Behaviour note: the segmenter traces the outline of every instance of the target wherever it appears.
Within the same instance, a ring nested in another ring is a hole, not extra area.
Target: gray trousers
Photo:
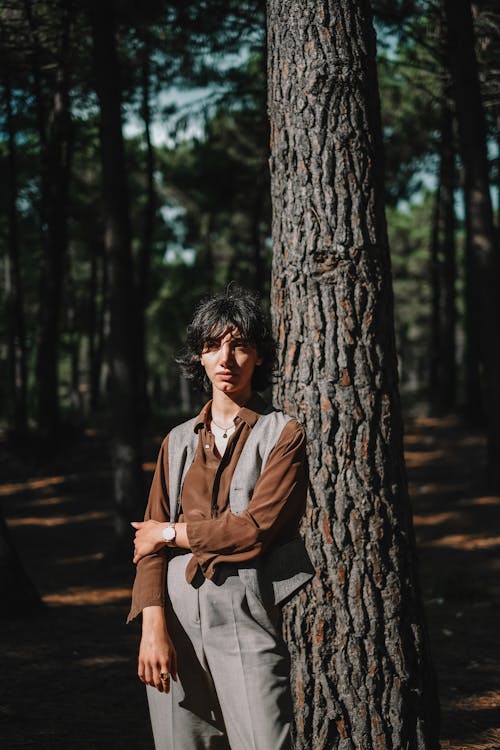
[[[147,686],[147,694],[156,750],[290,750],[291,701],[289,686],[289,656],[278,625],[278,612],[266,609],[258,597],[243,583],[235,570],[229,567],[213,582],[202,578],[195,587],[185,581],[185,569],[191,554],[176,556],[169,561],[167,582],[168,598],[166,617],[169,632],[177,651],[178,681],[171,680],[170,693],[160,693],[156,688]]]

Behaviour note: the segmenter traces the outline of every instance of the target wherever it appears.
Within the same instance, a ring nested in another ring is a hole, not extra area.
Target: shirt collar
[[[252,393],[248,401],[238,410],[236,417],[242,420],[251,427],[253,427],[261,414],[265,412],[267,408],[267,404],[258,393]],[[208,427],[208,423],[211,410],[212,399],[204,405],[196,419],[194,426],[194,431],[197,432],[203,425]]]

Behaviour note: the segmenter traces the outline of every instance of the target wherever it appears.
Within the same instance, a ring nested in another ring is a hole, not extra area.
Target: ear
[[[255,363],[255,366],[258,366],[262,364],[264,360],[264,358],[260,356],[258,356]]]

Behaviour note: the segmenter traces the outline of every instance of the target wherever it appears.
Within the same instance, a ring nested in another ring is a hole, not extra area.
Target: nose
[[[230,342],[226,342],[221,344],[219,361],[222,366],[228,366],[232,362],[233,356],[233,348]]]

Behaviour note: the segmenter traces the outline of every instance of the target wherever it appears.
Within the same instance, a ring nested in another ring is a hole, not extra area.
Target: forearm
[[[161,522],[153,520],[149,520],[144,522],[133,522],[132,525],[136,530],[134,541],[134,553],[133,562],[137,563],[145,557],[158,552],[166,547],[179,547],[187,550],[191,550],[186,531],[186,523],[174,523],[175,537],[174,541],[170,543],[164,540],[163,531],[171,525],[169,522]]]
[[[167,626],[165,614],[165,610],[163,606],[152,605],[145,607],[142,611],[142,631],[143,635],[149,633],[161,630],[162,631],[167,629]]]

